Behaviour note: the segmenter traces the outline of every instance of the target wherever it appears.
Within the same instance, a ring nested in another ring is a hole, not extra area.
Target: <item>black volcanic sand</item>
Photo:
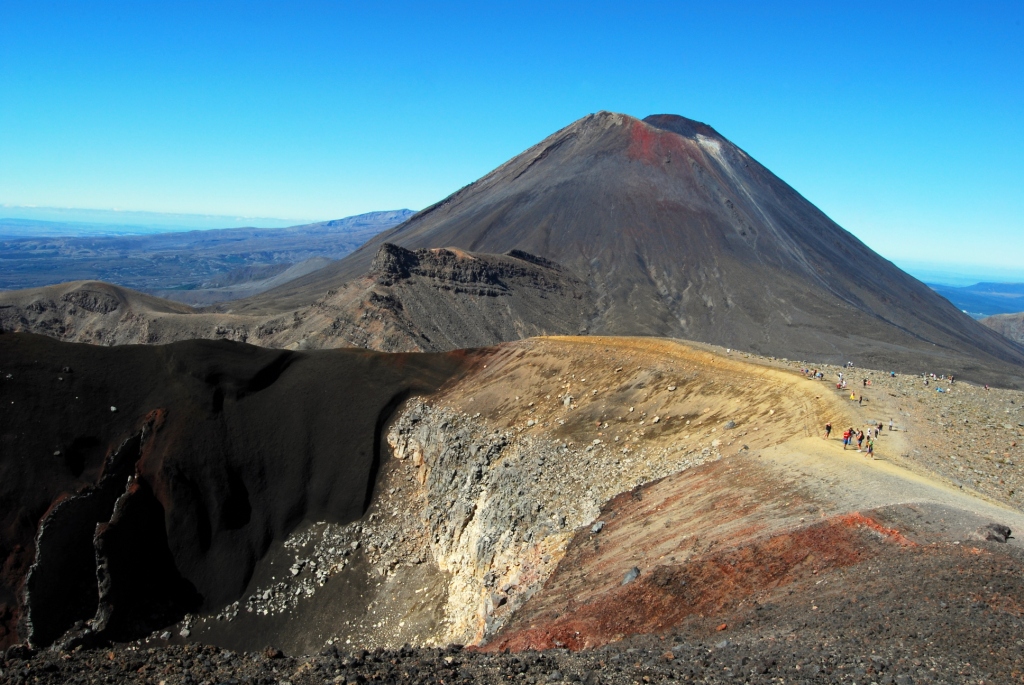
[[[160,346],[103,347],[64,343],[29,334],[0,334],[0,645],[29,638],[43,646],[95,615],[104,638],[129,640],[180,618],[184,613],[222,606],[241,596],[256,564],[269,547],[306,519],[344,523],[359,518],[368,506],[380,461],[381,432],[393,411],[409,395],[433,392],[468,364],[467,355],[390,355],[354,349],[307,352],[272,350],[224,341],[192,341]],[[27,585],[27,613],[19,594],[33,561]]]
[[[936,545],[879,558],[845,569],[842,583],[819,584],[813,576],[774,593],[768,600],[722,617],[708,617],[661,635],[638,636],[598,649],[571,653],[566,650],[504,654],[481,653],[463,649],[340,650],[330,647],[314,657],[285,657],[272,648],[258,653],[233,652],[200,645],[153,647],[131,644],[109,649],[30,654],[12,647],[2,665],[0,680],[9,683],[274,683],[308,684],[381,682],[436,683],[540,683],[565,680],[587,683],[690,682],[719,683],[1001,683],[1018,682],[1024,672],[1024,575],[1024,559],[1018,549],[990,541],[965,545]]]

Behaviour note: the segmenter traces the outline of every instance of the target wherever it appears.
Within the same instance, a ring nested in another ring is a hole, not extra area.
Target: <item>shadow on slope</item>
[[[138,636],[190,610],[224,606],[243,592],[258,558],[304,519],[346,522],[361,517],[377,474],[380,428],[402,398],[435,390],[467,364],[465,355],[388,355],[355,349],[315,352],[268,350],[226,341],[189,341],[170,345],[108,348],[70,344],[28,334],[4,334],[0,336],[0,398],[3,430],[0,450],[0,555],[3,559],[0,595],[5,620],[0,638],[4,645],[25,637],[42,646],[56,640]]]

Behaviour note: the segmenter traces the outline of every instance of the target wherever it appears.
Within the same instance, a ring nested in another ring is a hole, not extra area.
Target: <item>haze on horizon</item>
[[[162,214],[280,218],[283,225],[434,203],[581,116],[604,109],[636,115],[669,112],[704,121],[741,147],[882,255],[913,272],[912,264],[1012,275],[1024,264],[1024,197],[1017,170],[1024,148],[1024,44],[1020,34],[1024,6],[992,2],[969,10],[953,3],[904,5],[900,10],[881,3],[838,9],[803,3],[781,10],[738,3],[716,5],[666,4],[636,9],[599,2],[580,9],[528,3],[505,9],[450,4],[430,10],[399,2],[363,9],[309,1],[290,5],[230,2],[211,6],[6,2],[0,9],[0,204],[23,207],[120,208]]]

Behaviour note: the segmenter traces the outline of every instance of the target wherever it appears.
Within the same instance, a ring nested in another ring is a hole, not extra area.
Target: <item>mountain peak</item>
[[[653,114],[641,120],[645,123],[656,128],[672,132],[691,139],[696,138],[697,134],[709,137],[721,138],[720,134],[707,124],[674,114]]]
[[[960,313],[936,293],[895,268],[707,124],[676,115],[656,114],[642,119],[603,110],[581,118],[385,234],[381,234],[335,265],[244,306],[282,308],[281,302],[299,301],[365,275],[383,241],[411,250],[445,247],[496,255],[519,249],[556,262],[595,292],[598,305],[587,326],[594,334],[680,337],[789,358],[874,363],[876,368],[947,368],[955,356],[961,369],[982,359],[995,366],[1024,363],[1022,349]]]

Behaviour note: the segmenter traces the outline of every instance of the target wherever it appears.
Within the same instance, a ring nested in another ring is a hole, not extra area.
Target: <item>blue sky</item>
[[[881,254],[892,259],[1024,269],[1024,3],[820,3],[472,3],[460,4],[301,2],[59,2],[0,0],[0,203],[324,220],[379,209],[422,208],[464,185],[571,121],[601,108],[636,115],[670,112],[705,121],[730,138]]]

